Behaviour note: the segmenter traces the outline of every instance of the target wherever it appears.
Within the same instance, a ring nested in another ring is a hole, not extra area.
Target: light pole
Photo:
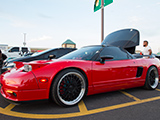
[[[24,33],[24,40],[23,44],[25,47],[26,43],[26,33]]]
[[[104,38],[104,0],[101,0],[101,42],[103,42]]]

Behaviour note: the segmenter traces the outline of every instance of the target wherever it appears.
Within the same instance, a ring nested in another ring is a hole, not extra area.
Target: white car
[[[15,58],[23,56],[23,55],[31,52],[30,48],[28,47],[12,47],[10,48],[6,51],[3,53],[9,58]]]

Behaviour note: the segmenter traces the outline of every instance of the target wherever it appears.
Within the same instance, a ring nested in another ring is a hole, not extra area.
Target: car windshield
[[[91,60],[95,54],[99,52],[99,50],[103,47],[101,46],[90,46],[88,47],[84,47],[75,51],[68,54],[64,56],[59,58],[60,59],[67,59],[82,60]]]

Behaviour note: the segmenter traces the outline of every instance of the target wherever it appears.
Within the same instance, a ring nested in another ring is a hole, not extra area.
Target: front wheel
[[[84,76],[80,71],[73,69],[67,69],[59,73],[53,82],[51,88],[51,96],[52,98],[58,105],[63,106],[72,106],[80,102],[84,95],[86,91],[86,80]]]
[[[153,66],[151,66],[148,70],[145,83],[144,87],[147,89],[149,89],[153,90],[157,88],[158,87],[159,77],[157,68]]]

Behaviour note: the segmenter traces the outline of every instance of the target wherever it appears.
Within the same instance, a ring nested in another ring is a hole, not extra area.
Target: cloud
[[[136,16],[132,16],[130,17],[129,18],[129,24],[133,26],[137,26],[138,25],[142,23],[140,22],[144,19],[143,18]]]
[[[51,38],[53,37],[49,36],[44,35],[44,36],[37,38],[32,39],[27,42],[32,42],[45,41],[53,39]]]
[[[17,27],[30,28],[34,27],[34,25],[26,21],[20,20],[13,20],[11,21],[12,23],[10,24],[14,27]]]
[[[47,15],[42,13],[39,13],[38,16],[42,18],[48,19],[52,19],[52,16]]]
[[[160,5],[160,2],[158,2],[157,5]]]
[[[34,25],[27,21],[15,16],[9,14],[3,13],[4,14],[0,14],[0,18],[5,19],[7,21],[8,21],[9,24],[14,27],[20,27],[27,28],[31,28],[35,26],[36,25]]]
[[[129,21],[132,22],[136,22],[136,23],[142,20],[143,19],[137,16],[133,16],[129,18]]]
[[[141,5],[137,5],[136,8],[141,8],[142,6]]]

